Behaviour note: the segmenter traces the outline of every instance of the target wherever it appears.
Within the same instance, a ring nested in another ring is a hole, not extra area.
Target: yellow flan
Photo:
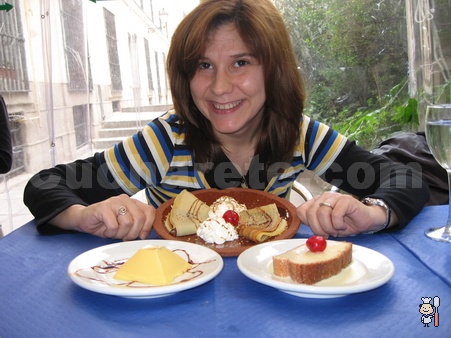
[[[123,264],[113,277],[116,279],[127,281],[134,281],[147,284],[158,285],[166,285],[172,283],[174,279],[189,270],[192,266],[181,257],[165,247],[146,247],[139,250]]]

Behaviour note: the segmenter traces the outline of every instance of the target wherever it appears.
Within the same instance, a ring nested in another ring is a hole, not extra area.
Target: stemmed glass
[[[451,104],[439,104],[435,105],[427,106],[426,117],[426,139],[432,154],[438,163],[446,170],[448,175],[449,201],[449,206],[448,217],[446,225],[439,227],[427,229],[425,233],[426,236],[434,240],[451,243]]]

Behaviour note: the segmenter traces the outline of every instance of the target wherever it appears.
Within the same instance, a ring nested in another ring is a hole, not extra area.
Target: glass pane
[[[445,1],[414,0],[410,1],[380,1],[364,0],[352,1],[330,0],[276,0],[276,5],[280,8],[289,27],[299,61],[300,69],[306,80],[308,92],[307,113],[312,116],[328,123],[367,149],[371,149],[382,140],[399,131],[417,131],[423,118],[424,106],[427,102],[450,101],[450,42],[451,2]]]
[[[6,101],[13,144],[13,166],[10,172],[0,176],[0,223],[5,234],[33,218],[22,202],[23,188],[30,177],[41,169],[89,156],[110,146],[135,132],[148,122],[171,107],[172,102],[165,70],[165,62],[171,34],[183,16],[198,4],[199,0],[122,0],[93,2],[88,0],[30,1],[9,0],[13,10],[0,12],[0,93]],[[404,128],[406,124],[390,121],[399,112],[405,113],[409,97],[415,99],[420,107],[427,102],[450,102],[451,6],[449,0],[375,1],[367,0],[346,1],[338,0],[275,0],[276,5],[281,9],[292,34],[300,66],[308,85],[307,112],[345,130],[358,116],[367,118],[368,123],[384,121],[380,128],[396,126]]]
[[[33,218],[22,202],[23,189],[30,177],[40,169],[90,156],[95,152],[106,148],[134,133],[149,121],[170,108],[172,103],[169,93],[165,72],[164,57],[169,45],[171,33],[178,23],[199,1],[193,0],[165,1],[161,0],[135,1],[122,0],[94,2],[87,0],[30,1],[8,0],[13,7],[10,11],[0,11],[0,93],[6,101],[13,144],[13,166],[10,172],[0,176],[0,221],[4,235]],[[160,21],[160,13],[167,13],[168,23],[163,26]]]

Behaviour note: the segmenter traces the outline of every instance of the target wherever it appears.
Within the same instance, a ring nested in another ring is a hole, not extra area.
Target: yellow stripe
[[[176,166],[191,166],[192,164],[192,157],[188,155],[183,155],[181,156],[174,156],[172,162],[173,165]]]
[[[115,155],[115,147],[113,147],[105,151],[105,156],[107,160],[106,162],[111,172],[115,179],[115,180],[123,190],[129,193],[131,193],[131,192],[126,184],[125,186],[125,182],[129,181],[128,180],[120,166]]]
[[[146,166],[141,165],[142,159],[137,149],[134,141],[132,137],[131,137],[123,141],[124,147],[127,157],[134,169],[138,174],[141,178],[145,178],[149,177],[150,173]],[[134,194],[141,189],[135,185],[127,178],[127,182],[126,183]]]
[[[203,173],[198,171],[199,178],[203,185],[204,186],[207,188],[211,188],[211,187],[206,180],[206,179]]]

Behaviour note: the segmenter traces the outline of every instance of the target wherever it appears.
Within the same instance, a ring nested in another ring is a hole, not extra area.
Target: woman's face
[[[263,107],[266,99],[263,68],[255,57],[249,51],[233,24],[225,24],[214,31],[209,37],[204,54],[199,61],[198,69],[190,83],[191,93],[196,105],[201,112],[211,123],[216,136],[221,140],[229,136],[250,136],[255,134],[262,118]]]

